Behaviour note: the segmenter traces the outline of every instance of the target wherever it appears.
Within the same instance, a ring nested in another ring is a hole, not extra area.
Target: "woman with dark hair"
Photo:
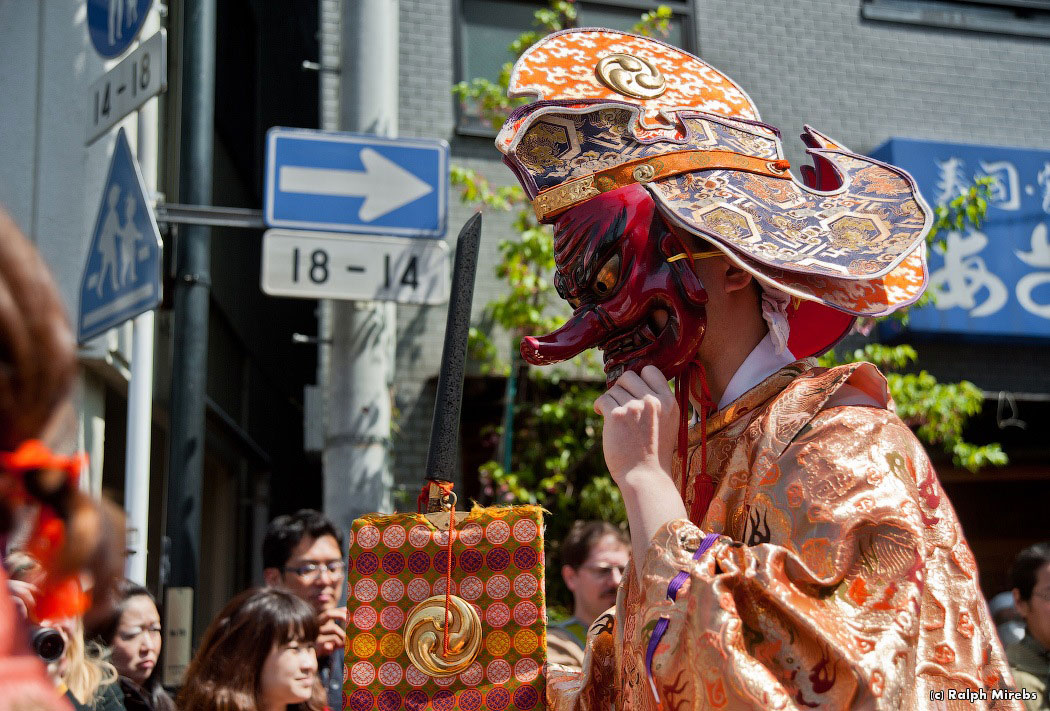
[[[175,711],[174,703],[161,684],[157,664],[162,645],[160,617],[155,600],[147,588],[125,579],[118,586],[113,613],[98,635],[100,642],[111,650],[111,662],[117,669],[127,711]]]
[[[230,601],[208,628],[200,647],[187,670],[185,685],[177,696],[180,711],[321,711],[325,709],[324,694],[317,675],[317,662],[314,646],[318,631],[315,613],[309,605],[290,592],[271,588],[246,590]]]

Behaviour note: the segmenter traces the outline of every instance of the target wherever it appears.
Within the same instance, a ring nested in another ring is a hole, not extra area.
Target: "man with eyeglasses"
[[[279,516],[269,523],[263,543],[264,579],[267,585],[286,589],[310,604],[317,613],[319,632],[316,644],[319,674],[326,691],[327,704],[330,709],[342,709],[343,651],[345,644],[346,607],[338,607],[346,571],[342,553],[342,536],[334,524],[318,510],[304,509],[293,514]]]
[[[1026,692],[1023,700],[1028,711],[1050,711],[1050,621],[1050,541],[1030,546],[1020,552],[1011,567],[1010,573],[1015,603],[1026,623],[1026,632],[1023,639],[1007,647],[1006,652],[1018,690]]]
[[[629,542],[622,530],[604,521],[575,521],[560,547],[559,556],[563,564],[561,570],[562,577],[574,597],[573,616],[550,627],[547,634],[548,662],[574,668],[582,668],[587,630],[600,615],[615,605],[617,592],[629,557]]]

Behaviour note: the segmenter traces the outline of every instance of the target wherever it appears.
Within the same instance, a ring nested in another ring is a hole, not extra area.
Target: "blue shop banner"
[[[932,249],[929,256],[930,288],[937,295],[935,304],[911,310],[909,327],[910,331],[972,335],[1050,337],[1050,243],[1047,230],[1050,223],[1050,151],[935,142],[894,138],[881,145],[870,155],[911,172],[930,206],[945,204],[971,186],[975,178],[987,176],[993,180],[986,219],[980,228],[945,234],[946,249]]]

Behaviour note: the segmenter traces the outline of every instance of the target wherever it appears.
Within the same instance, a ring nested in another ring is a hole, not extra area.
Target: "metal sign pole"
[[[139,584],[145,585],[147,560],[151,437],[154,359],[155,311],[149,310],[134,318],[131,371],[128,395],[128,413],[126,431],[126,449],[124,505],[128,518],[128,550],[125,566],[125,577]],[[158,98],[152,97],[139,109],[137,117],[137,158],[149,198],[156,194],[157,186],[158,128]],[[145,23],[148,32],[153,32],[160,23],[156,9],[152,9]]]

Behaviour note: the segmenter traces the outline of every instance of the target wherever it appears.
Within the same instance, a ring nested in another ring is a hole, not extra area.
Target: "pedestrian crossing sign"
[[[161,301],[161,239],[141,174],[130,149],[124,130],[120,128],[102,195],[81,284],[78,330],[78,341],[82,343],[135,316],[156,307]]]

